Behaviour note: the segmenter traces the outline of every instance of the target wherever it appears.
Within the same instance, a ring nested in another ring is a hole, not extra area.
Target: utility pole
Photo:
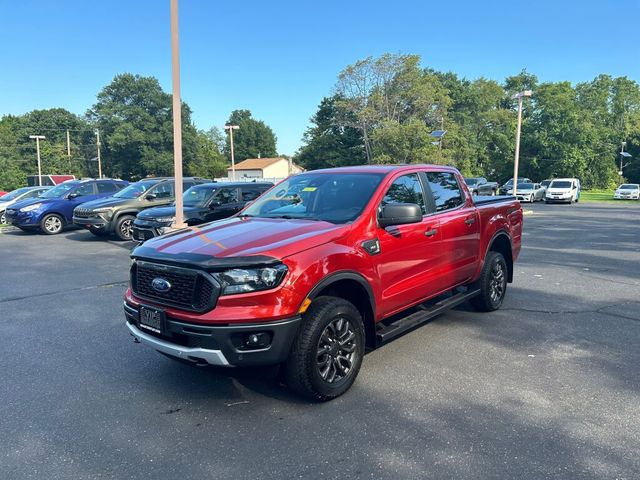
[[[175,202],[176,210],[173,227],[177,229],[186,227],[184,221],[183,198],[182,146],[181,111],[180,83],[179,42],[179,31],[178,0],[170,0],[171,22],[172,75],[173,92],[173,125],[174,147],[174,156]]]
[[[66,130],[67,148],[67,155],[69,159],[70,160],[71,160],[71,156],[70,141],[70,133],[69,129]]]
[[[226,125],[225,124],[224,129],[229,131],[230,139],[231,160],[232,176],[232,180],[235,180],[235,168],[234,149],[233,134],[233,130],[236,130],[240,128],[238,125]]]
[[[621,182],[622,181],[623,173],[623,169],[630,163],[623,164],[623,160],[626,158],[630,158],[632,157],[629,153],[624,151],[624,149],[627,143],[628,142],[624,141],[622,143],[621,141],[620,162],[620,167],[619,174],[621,178]]]
[[[42,186],[41,162],[40,152],[39,141],[43,140],[47,137],[40,135],[30,135],[29,138],[31,139],[35,139],[36,141],[37,152],[38,174],[39,186]]]
[[[516,196],[516,191],[518,178],[519,158],[520,143],[521,131],[522,115],[523,97],[529,97],[533,94],[531,90],[527,90],[520,92],[516,93],[513,97],[518,99],[518,108],[517,127],[516,138],[515,155],[514,164],[513,187],[513,195]]]
[[[101,147],[100,138],[99,131],[100,130],[96,129],[97,149],[98,172],[98,178],[102,178],[101,156],[101,152],[100,145]]]

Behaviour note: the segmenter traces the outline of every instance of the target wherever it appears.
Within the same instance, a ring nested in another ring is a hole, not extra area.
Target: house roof
[[[258,170],[263,169],[271,165],[280,161],[287,161],[287,159],[282,157],[276,157],[274,158],[267,158],[247,159],[236,164],[235,167],[236,170]],[[232,170],[229,167],[228,170]]]

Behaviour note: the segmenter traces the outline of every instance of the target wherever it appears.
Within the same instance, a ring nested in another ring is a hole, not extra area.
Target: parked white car
[[[579,201],[580,193],[581,189],[580,182],[577,178],[561,178],[559,179],[554,179],[550,184],[545,193],[545,203],[571,203]]]
[[[20,201],[35,198],[52,187],[46,186],[44,187],[25,187],[14,190],[1,197],[0,198],[0,224],[6,223],[5,210],[10,206]]]
[[[614,194],[614,199],[633,199],[640,200],[640,184],[621,184],[616,190]]]
[[[516,190],[516,197],[519,201],[531,203],[544,200],[545,190],[540,184],[534,183],[518,183]],[[509,189],[507,192],[507,195],[513,195],[513,189]]]

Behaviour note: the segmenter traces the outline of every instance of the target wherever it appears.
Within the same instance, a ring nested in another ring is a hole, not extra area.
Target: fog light
[[[271,342],[271,335],[266,332],[259,332],[255,333],[245,334],[245,345],[250,348],[264,348],[268,346]]]

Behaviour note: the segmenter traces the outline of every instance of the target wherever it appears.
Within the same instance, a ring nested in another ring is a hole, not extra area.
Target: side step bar
[[[430,320],[436,316],[476,296],[480,293],[480,289],[474,289],[455,294],[434,304],[398,320],[377,330],[376,334],[377,344],[379,346],[416,327]]]

